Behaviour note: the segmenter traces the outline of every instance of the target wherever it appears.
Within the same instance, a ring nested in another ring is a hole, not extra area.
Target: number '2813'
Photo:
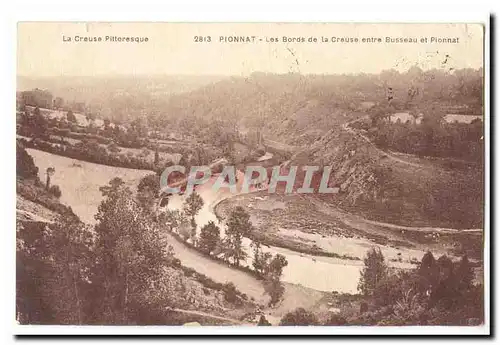
[[[194,42],[211,42],[211,36],[194,36]]]

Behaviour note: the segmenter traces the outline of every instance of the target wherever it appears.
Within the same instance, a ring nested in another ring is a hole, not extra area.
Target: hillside
[[[244,133],[250,129],[261,130],[271,139],[290,144],[309,144],[334,127],[338,126],[363,114],[374,105],[386,102],[389,89],[394,109],[401,110],[419,103],[426,104],[437,102],[444,107],[451,107],[465,104],[468,111],[481,113],[482,109],[481,89],[482,81],[482,70],[459,70],[451,75],[439,70],[424,71],[416,68],[402,74],[395,71],[385,71],[380,74],[340,75],[324,75],[278,74],[254,73],[248,77],[233,77],[216,82],[185,93],[172,95],[165,103],[158,120],[176,122],[182,126],[197,122],[220,120],[226,123],[228,127],[235,126]]]
[[[224,78],[220,76],[189,76],[185,75],[163,76],[93,76],[83,77],[79,76],[35,77],[17,76],[17,91],[31,90],[35,88],[49,90],[54,97],[61,97],[65,104],[82,102],[86,104],[88,111],[94,113],[100,118],[108,118],[118,121],[122,121],[143,116],[143,109],[158,110],[162,101],[172,94],[187,92]]]
[[[386,86],[391,85],[394,96],[391,107],[395,110],[432,104],[443,109],[464,102],[467,109],[480,109],[482,102],[476,91],[482,80],[481,71],[465,70],[450,74],[439,72],[410,69],[407,74],[385,73],[378,75],[281,75],[255,73],[246,78],[233,77],[187,93],[170,96],[165,111],[158,121],[178,126],[182,130],[203,135],[205,127],[219,121],[229,130],[236,131],[250,142],[250,133],[259,131],[264,134],[265,142],[288,147],[292,157],[290,164],[332,166],[334,173],[333,183],[340,186],[340,195],[317,196],[322,199],[370,219],[410,226],[430,226],[464,228],[482,228],[482,201],[483,190],[482,169],[480,164],[459,166],[445,159],[440,161],[418,156],[397,157],[378,148],[348,128],[347,124],[357,119],[372,116],[373,110],[386,101]],[[445,96],[441,89],[446,86],[450,89]],[[414,89],[421,90],[413,94]]]
[[[103,234],[93,219],[102,198],[98,173],[103,185],[116,175],[123,177],[135,189],[134,181],[145,173],[128,169],[112,170],[107,167],[73,160],[32,150],[25,150],[19,142],[16,146],[17,152],[16,207],[17,313],[18,321],[23,324],[92,323],[95,316],[88,310],[95,307],[86,294],[99,288],[98,281],[89,272],[101,260],[97,259],[102,253],[96,248]],[[131,314],[129,322],[133,324],[181,324],[196,321],[202,324],[222,325],[240,323],[239,318],[255,306],[235,288],[228,297],[227,286],[187,267],[170,250],[168,244],[160,237],[160,250],[166,252],[168,260],[162,263],[159,273],[160,281],[156,281],[155,289],[147,297],[153,306],[137,314]],[[53,194],[39,178],[47,169],[48,164],[56,167],[51,186],[62,186],[62,197]],[[118,210],[122,215],[138,217],[137,209],[127,210],[121,205]],[[143,227],[139,234],[151,225],[145,217],[143,222],[136,223]],[[76,265],[82,268],[77,274],[70,269]],[[122,232],[125,225],[116,225]],[[73,255],[68,259],[69,250]],[[144,274],[139,281],[144,282]]]
[[[415,157],[411,160],[403,160],[386,153],[345,131],[337,132],[333,130],[312,145],[292,157],[292,161],[299,164],[323,164],[333,166],[333,180],[340,188],[339,196],[317,194],[322,201],[332,202],[342,208],[370,219],[407,226],[430,226],[466,229],[482,227],[483,215],[483,188],[482,168],[477,165],[451,167],[431,159]]]

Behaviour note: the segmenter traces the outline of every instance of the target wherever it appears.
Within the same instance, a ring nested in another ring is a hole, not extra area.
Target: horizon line
[[[84,75],[71,74],[65,75],[28,75],[16,74],[16,78],[62,78],[83,77],[88,78],[111,77],[244,77],[250,77],[255,74],[262,74],[282,76],[291,75],[316,76],[349,76],[372,75],[381,75],[383,72],[394,71],[399,74],[407,74],[412,67],[417,67],[423,72],[435,71],[440,71],[446,74],[453,74],[449,70],[437,68],[424,69],[418,66],[410,66],[406,71],[401,71],[393,68],[391,69],[384,69],[377,73],[371,72],[330,73],[314,73],[292,72],[284,72],[286,73],[263,71],[254,71],[249,74],[236,74],[212,73],[208,74],[200,73],[196,74],[184,73],[175,74],[169,73],[112,73],[106,74]],[[456,68],[452,69],[453,72],[463,70],[471,70],[478,71],[482,69],[484,70],[484,66],[480,66],[478,67],[470,67]]]

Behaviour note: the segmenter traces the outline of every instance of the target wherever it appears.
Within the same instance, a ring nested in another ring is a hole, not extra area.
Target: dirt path
[[[203,312],[190,310],[180,309],[176,308],[172,308],[171,311],[173,311],[181,313],[193,315],[206,317],[218,320],[225,321],[240,325],[244,324],[242,321],[234,319],[219,316]]]
[[[200,273],[204,274],[214,280],[220,283],[232,282],[238,290],[254,298],[257,303],[266,304],[269,298],[265,293],[263,286],[258,280],[249,274],[237,269],[231,268],[223,264],[207,258],[197,251],[186,246],[171,235],[167,235],[168,242],[173,248],[176,257],[181,260],[182,264],[195,270]]]
[[[360,120],[361,119],[358,119],[353,121],[345,123],[342,127],[344,130],[360,138],[366,142],[381,154],[394,161],[397,162],[414,167],[419,168],[424,167],[424,165],[419,164],[410,162],[399,158],[392,154],[377,147],[369,138],[350,127],[351,124]]]
[[[265,138],[263,140],[263,144],[264,146],[268,146],[275,149],[282,151],[293,152],[300,148],[299,147],[292,145],[290,145]]]
[[[326,204],[313,198],[308,198],[307,200],[314,204],[319,210],[328,214],[334,215],[343,221],[345,224],[355,228],[369,232],[373,230],[373,225],[383,227],[400,230],[447,234],[453,234],[463,232],[467,232],[471,233],[474,232],[481,233],[483,229],[463,229],[465,230],[449,228],[429,227],[413,227],[394,224],[370,220],[348,213],[342,211],[335,207]]]

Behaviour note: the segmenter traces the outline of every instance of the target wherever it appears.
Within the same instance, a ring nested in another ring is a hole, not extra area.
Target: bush
[[[224,284],[223,289],[225,300],[231,303],[236,303],[239,301],[236,288],[234,284],[230,282],[231,283],[228,283]]]
[[[271,326],[271,323],[266,319],[264,315],[261,315],[258,323],[258,326]]]
[[[361,273],[358,285],[358,290],[366,296],[370,296],[374,294],[373,293],[378,283],[386,278],[388,274],[388,268],[384,260],[384,257],[380,249],[381,248],[373,248],[368,251],[366,256],[364,259],[364,267]]]
[[[325,326],[340,326],[347,325],[347,320],[343,317],[337,314],[332,314],[328,319],[325,324]]]
[[[79,222],[79,218],[75,215],[71,208],[60,203],[59,200],[54,199],[37,180],[33,183],[32,181],[21,180],[17,180],[16,187],[17,193],[24,198],[31,201],[41,205],[46,208],[57,213],[69,218],[72,218]]]
[[[62,194],[62,193],[59,186],[55,185],[53,185],[49,188],[48,192],[58,198],[60,198]]]
[[[284,315],[280,322],[280,325],[285,326],[307,326],[318,325],[318,321],[316,316],[312,313],[307,311],[303,308],[299,308]]]
[[[26,150],[20,143],[16,143],[16,172],[18,176],[25,178],[38,178],[38,167],[34,163],[33,159]]]
[[[285,291],[284,287],[278,279],[266,279],[264,283],[264,288],[266,292],[271,298],[270,302],[269,303],[270,306],[275,305],[281,300]]]

